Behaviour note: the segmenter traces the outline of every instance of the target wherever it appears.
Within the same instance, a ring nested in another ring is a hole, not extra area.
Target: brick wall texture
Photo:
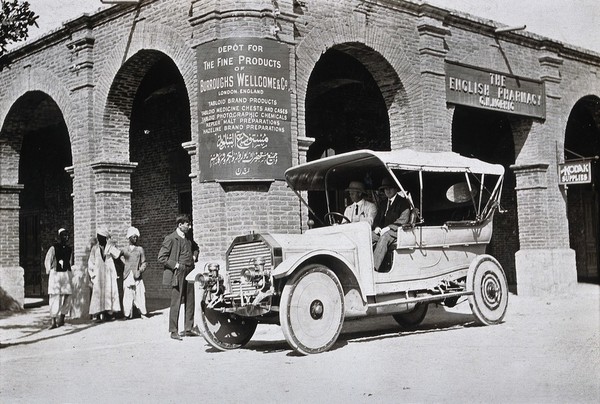
[[[492,251],[505,266],[511,283],[516,284],[519,271],[534,272],[553,262],[537,260],[538,255],[522,253],[515,265],[516,251],[549,250],[560,256],[560,277],[519,277],[552,284],[553,293],[569,287],[575,280],[575,262],[569,249],[569,227],[564,189],[558,186],[557,163],[562,160],[567,121],[574,107],[581,99],[592,99],[592,117],[599,118],[600,55],[525,32],[494,35],[495,22],[403,0],[326,0],[299,2],[291,0],[146,0],[137,5],[120,5],[66,23],[62,28],[9,54],[10,65],[0,71],[0,268],[3,291],[14,290],[14,267],[26,267],[23,275],[35,273],[58,228],[69,227],[78,267],[85,270],[89,248],[97,226],[107,226],[120,246],[126,245],[125,231],[132,224],[140,229],[150,264],[146,278],[148,297],[167,297],[156,256],[163,237],[175,229],[175,216],[182,211],[193,214],[194,236],[204,257],[222,257],[233,237],[247,231],[302,232],[306,215],[292,192],[278,179],[267,190],[252,188],[226,192],[219,184],[197,180],[203,144],[199,141],[197,47],[214,39],[236,37],[273,38],[289,46],[290,54],[292,164],[305,160],[306,147],[299,147],[298,140],[312,137],[327,150],[329,138],[314,122],[347,129],[355,143],[393,149],[408,147],[430,151],[469,150],[469,146],[453,144],[453,120],[459,108],[445,102],[444,65],[449,61],[542,81],[546,87],[547,117],[543,120],[513,115],[503,120],[509,124],[508,150],[496,158],[510,171],[505,192],[510,213],[503,217]],[[369,76],[369,88],[349,92],[338,98],[340,114],[313,108],[317,87],[309,85],[325,70],[318,62],[326,52],[349,56],[359,68],[336,72],[342,79]],[[22,225],[28,219],[38,226],[35,240],[26,239]],[[384,118],[367,116],[365,109],[375,103],[382,105]],[[344,133],[333,139],[342,150]],[[339,116],[356,117],[356,124],[350,124]],[[528,284],[523,290],[536,290]]]

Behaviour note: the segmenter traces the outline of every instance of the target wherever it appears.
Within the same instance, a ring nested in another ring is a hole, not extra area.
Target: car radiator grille
[[[265,260],[265,269],[272,269],[272,255],[270,247],[262,240],[252,242],[234,245],[230,251],[227,260],[227,271],[229,282],[229,290],[224,297],[238,297],[242,295],[246,296],[256,294],[257,290],[250,283],[241,283],[241,272],[246,268],[252,266],[254,258],[261,257]]]

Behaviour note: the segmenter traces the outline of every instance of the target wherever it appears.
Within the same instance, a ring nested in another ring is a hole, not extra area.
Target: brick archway
[[[58,77],[49,73],[44,69],[27,68],[21,72],[6,91],[6,96],[0,100],[0,134],[4,132],[4,125],[8,116],[12,111],[12,108],[18,100],[28,92],[38,91],[45,94],[55,102],[62,114],[64,120],[68,129],[69,135],[72,143],[76,130],[78,117],[76,115],[74,106],[67,90],[67,84]]]
[[[174,65],[184,84],[186,101],[189,111],[189,128],[190,136],[184,140],[197,139],[196,88],[196,59],[195,52],[178,33],[167,26],[141,21],[129,37],[123,38],[108,55],[105,60],[107,67],[99,78],[94,90],[96,98],[101,101],[96,108],[95,120],[98,135],[95,140],[94,173],[96,209],[95,221],[108,227],[121,236],[125,233],[126,227],[133,223],[132,212],[132,174],[136,172],[137,162],[130,162],[130,134],[135,98],[144,78],[156,63],[167,60]]]
[[[336,19],[320,20],[318,26],[312,29],[299,44],[296,49],[296,60],[309,62],[299,63],[296,68],[298,119],[298,137],[306,136],[305,116],[308,82],[315,65],[323,53],[332,47],[346,52],[361,62],[370,72],[380,88],[388,109],[390,127],[394,128],[391,141],[392,149],[400,147],[407,137],[416,137],[419,127],[416,110],[421,90],[419,86],[420,77],[399,45],[392,48],[384,46],[387,36],[380,27],[366,26],[357,27],[351,34],[342,28],[346,26],[356,26],[356,21],[349,18],[345,20]]]
[[[66,122],[67,116],[73,128],[73,116],[62,112],[68,110],[70,102],[66,93],[60,86],[51,86],[54,78],[43,72],[31,72],[34,77],[28,77],[28,73],[22,74],[9,91],[11,104],[2,117],[2,126],[0,132],[0,226],[4,229],[0,235],[0,255],[4,257],[0,267],[0,290],[4,289],[5,294],[0,294],[0,309],[21,305],[26,294],[40,296],[46,294],[45,282],[40,275],[45,252],[56,237],[56,229],[64,226],[73,235],[73,218],[72,183],[64,168],[73,165],[73,155],[71,147],[73,135]],[[15,301],[7,301],[8,297]]]
[[[121,94],[127,96],[134,94],[145,72],[159,54],[165,55],[173,61],[183,78],[189,99],[192,139],[197,139],[197,111],[196,57],[195,52],[177,32],[168,27],[161,24],[154,24],[143,22],[141,27],[137,27],[130,37],[122,39],[106,59],[108,67],[98,79],[95,91],[97,99],[102,100],[100,113],[96,114],[97,128],[102,128],[99,141],[105,141],[110,139],[110,143],[116,146],[111,148],[111,153],[116,152],[113,157],[118,156],[119,161],[128,161],[128,145],[123,145],[123,139],[126,139],[130,116],[126,115],[127,111],[131,112],[131,105],[120,111],[115,111],[111,103],[115,98],[115,92],[116,78],[131,73],[129,77],[119,83],[128,88],[117,89]]]
[[[598,246],[600,242],[600,194],[598,190],[600,185],[600,161],[596,159],[600,154],[600,98],[596,96],[587,96],[580,99],[572,108],[565,130],[564,159],[580,163],[582,168],[591,170],[584,174],[588,176],[590,183],[582,183],[569,185],[563,188],[566,194],[567,214],[569,233],[570,248],[575,250],[577,274],[578,281],[599,283],[600,279],[600,250]],[[586,161],[581,158],[592,159]]]

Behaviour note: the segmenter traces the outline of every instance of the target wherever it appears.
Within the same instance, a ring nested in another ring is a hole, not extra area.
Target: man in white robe
[[[110,238],[110,234],[106,228],[99,228],[97,231],[97,237],[98,243],[92,247],[88,261],[88,270],[92,287],[92,294],[89,312],[95,320],[112,319],[115,313],[121,311],[117,282],[117,274],[114,259],[118,259],[121,255],[123,251],[116,247]]]

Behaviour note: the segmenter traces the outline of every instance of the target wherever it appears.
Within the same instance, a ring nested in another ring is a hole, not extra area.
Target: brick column
[[[95,39],[91,27],[73,31],[71,39],[65,44],[71,55],[69,62],[67,79],[73,106],[71,112],[79,118],[69,126],[73,165],[65,169],[70,174],[73,184],[73,239],[74,257],[73,276],[72,317],[87,319],[89,306],[89,279],[87,273],[87,266],[91,245],[91,238],[95,230],[95,220],[94,173],[90,166],[90,157],[94,152],[93,144],[94,140],[94,92],[95,84],[93,76]]]
[[[96,162],[91,165],[95,175],[96,215],[96,228],[100,226],[104,226],[108,229],[112,236],[112,240],[116,242],[120,247],[126,245],[126,230],[131,224],[131,175],[133,171],[137,166],[137,163],[123,162]]]
[[[307,162],[307,153],[309,148],[314,142],[316,138],[306,137],[298,137],[298,164],[302,164]],[[300,203],[300,223],[301,231],[304,231],[308,229],[307,224],[308,216],[308,208],[304,204]],[[302,192],[301,194],[306,202],[308,196],[307,192]]]
[[[199,144],[195,141],[188,141],[181,144],[181,145],[187,152],[190,157],[191,169],[189,176],[191,180],[192,206],[192,216],[193,220],[200,217],[202,210],[202,206],[200,203],[201,198],[200,197],[201,188],[197,179],[198,175],[199,165],[197,150]],[[201,246],[203,245],[198,242],[198,236],[194,232],[194,240]],[[206,256],[207,251],[201,251],[201,255]]]
[[[445,44],[445,36],[450,34],[449,30],[441,25],[441,21],[428,17],[420,17],[421,22],[417,27],[419,34],[419,45],[422,97],[422,133],[428,135],[422,138],[427,142],[416,141],[415,148],[423,148],[428,151],[446,151],[451,150],[451,125],[450,114],[446,105],[445,97],[440,95],[439,90],[445,88],[445,59],[447,51]]]
[[[571,291],[576,282],[575,255],[574,251],[561,243],[557,233],[558,229],[554,225],[556,216],[560,216],[561,212],[556,212],[552,199],[552,190],[548,190],[549,165],[544,163],[511,166],[516,176],[516,191],[517,195],[520,250],[515,255],[517,290],[518,294],[527,296],[536,295],[552,295]]]
[[[24,269],[19,266],[20,259],[19,252],[19,193],[24,187],[19,184],[0,184],[0,257],[2,257],[0,264],[0,311],[5,310],[18,310],[23,308],[24,300]]]
[[[298,137],[298,164],[306,163],[307,159],[307,153],[310,146],[315,142],[315,138],[307,137]]]

